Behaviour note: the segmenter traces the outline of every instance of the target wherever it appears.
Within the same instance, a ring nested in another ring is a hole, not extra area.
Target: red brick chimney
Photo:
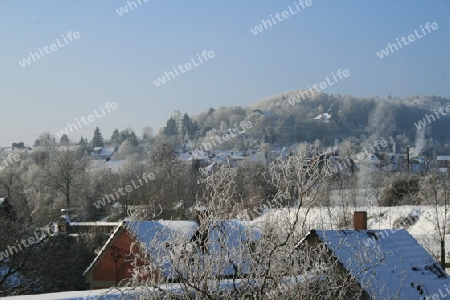
[[[354,224],[354,230],[367,230],[367,212],[365,211],[355,211],[354,214],[354,220],[353,218]]]

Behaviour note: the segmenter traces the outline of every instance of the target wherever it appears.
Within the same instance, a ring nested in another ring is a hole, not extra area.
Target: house
[[[421,157],[414,157],[410,159],[411,169],[412,172],[416,174],[424,174],[425,170],[426,172],[427,163],[425,159]]]
[[[450,156],[437,156],[436,161],[437,159],[437,167],[438,167],[440,172],[445,173],[446,173],[449,171],[450,167]]]
[[[65,146],[56,146],[55,149],[56,151],[61,152],[76,152],[80,151],[81,147],[82,146],[76,145],[69,145]]]
[[[114,155],[116,150],[115,147],[96,147],[92,150],[94,151],[91,153],[92,158],[97,159],[109,159]]]
[[[122,222],[112,234],[89,267],[84,271],[85,280],[90,289],[98,289],[116,286],[123,280],[132,278],[132,271],[133,267],[131,263],[136,258],[136,254],[143,252],[137,245],[134,245],[134,241],[144,239],[148,241],[157,236],[161,238],[156,242],[164,242],[166,236],[162,236],[164,226],[156,222],[146,222],[141,226],[136,227],[140,221],[133,224],[129,222]]]
[[[329,123],[330,119],[331,121],[331,116],[333,116],[329,113],[323,113],[321,114],[320,114],[313,119],[315,120],[319,120],[324,122],[325,123]]]
[[[126,282],[138,273],[141,280],[151,279],[158,281],[177,282],[180,278],[192,276],[195,272],[199,271],[200,265],[195,263],[195,258],[202,257],[202,261],[209,259],[220,267],[211,269],[209,275],[213,278],[227,278],[234,274],[232,262],[236,260],[242,261],[244,249],[243,243],[258,238],[257,234],[249,234],[246,227],[237,220],[209,222],[206,230],[198,230],[204,226],[194,221],[126,221],[117,227],[91,264],[84,272],[85,280],[89,285],[91,289],[96,289],[112,287]],[[243,269],[248,268],[250,262],[243,263]],[[226,256],[222,253],[225,247]],[[188,259],[188,264],[182,259]]]
[[[450,286],[450,277],[445,271],[435,260],[405,229],[367,230],[362,230],[311,230],[307,236],[296,246],[323,244],[327,249],[328,259],[337,260],[343,275],[349,275],[354,278],[360,287],[361,295],[360,299],[440,299],[446,287]],[[368,228],[364,225],[356,229]]]

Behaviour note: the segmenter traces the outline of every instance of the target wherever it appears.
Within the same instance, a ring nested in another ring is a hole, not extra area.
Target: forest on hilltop
[[[393,139],[397,147],[396,151],[405,151],[406,145],[414,146],[417,136],[417,130],[415,123],[425,118],[427,114],[433,114],[435,109],[444,108],[450,104],[450,99],[434,96],[391,97],[383,98],[376,96],[369,98],[364,98],[347,95],[317,93],[292,105],[289,99],[298,95],[299,91],[293,91],[272,96],[257,102],[247,107],[240,106],[212,108],[191,118],[197,129],[185,139],[199,139],[216,134],[220,134],[236,127],[243,121],[250,121],[253,127],[245,132],[245,136],[261,143],[277,144],[281,146],[289,146],[295,143],[321,141],[323,145],[330,146],[345,139],[351,138],[355,143],[369,142]],[[434,147],[438,154],[449,150],[444,145],[450,141],[450,135],[447,130],[450,126],[450,118],[443,117],[426,125],[423,136]],[[222,148],[244,148],[243,139],[235,139],[221,145]],[[317,116],[324,113],[331,113],[331,119],[327,122],[313,119]]]

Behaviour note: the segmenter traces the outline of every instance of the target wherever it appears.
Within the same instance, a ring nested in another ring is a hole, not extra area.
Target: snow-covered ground
[[[120,298],[120,293],[113,293],[105,295],[108,291],[108,289],[104,289],[100,290],[96,290],[88,291],[90,290],[82,291],[75,291],[54,293],[35,295],[29,295],[6,297],[2,299],[26,300],[30,299],[35,300],[81,300],[100,299],[104,300],[121,299],[126,299],[124,298]],[[132,299],[131,297],[128,299]]]
[[[44,294],[36,295],[29,295],[6,297],[1,299],[26,300],[30,299],[33,300],[129,300],[150,299],[146,295],[150,294],[155,295],[156,291],[150,289],[141,290],[137,288],[132,289],[130,288],[121,288],[120,290],[115,288],[109,289],[90,290],[80,291],[76,291],[53,293]],[[168,289],[178,288],[180,287],[173,284],[167,286]]]

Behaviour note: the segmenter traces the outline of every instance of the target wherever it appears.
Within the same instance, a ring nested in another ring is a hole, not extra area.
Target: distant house
[[[92,158],[97,159],[110,159],[115,153],[115,147],[95,147],[92,152],[91,154]]]
[[[23,148],[25,147],[23,142],[18,142],[20,143],[12,143],[12,148],[24,149]]]
[[[333,116],[329,113],[323,113],[319,115],[314,118],[314,120],[320,120],[326,123],[327,123],[331,120],[331,116]]]
[[[81,148],[81,146],[77,145],[70,145],[66,146],[57,146],[55,149],[60,152],[67,152],[65,151],[72,152],[76,152],[80,150]]]
[[[230,249],[230,253],[239,253],[238,249],[243,241],[248,239],[246,227],[237,221],[218,221],[210,226],[207,234],[198,231],[198,224],[194,221],[127,221],[117,227],[94,260],[84,273],[85,279],[91,289],[96,289],[112,287],[131,279],[135,270],[144,266],[146,274],[139,278],[143,280],[151,278],[177,282],[181,273],[175,271],[176,266],[172,265],[170,259],[176,252],[178,257],[182,255],[188,255],[193,251],[198,254],[205,255],[211,255],[212,258],[217,259],[224,244]],[[211,277],[230,277],[234,270],[228,259],[219,275],[217,271],[211,270]],[[230,256],[226,258],[232,260]]]
[[[360,288],[360,299],[397,299],[401,300],[422,299],[438,299],[450,284],[450,277],[435,260],[405,229],[392,230],[312,230],[301,242],[298,246],[323,244],[328,250],[329,259],[338,260],[343,276],[349,275],[355,278]]]
[[[427,163],[424,158],[420,157],[414,157],[410,159],[411,169],[413,173],[418,174],[424,174],[424,173],[426,169]]]
[[[438,167],[440,172],[445,173],[449,172],[450,168],[450,156],[437,156],[437,167]]]

